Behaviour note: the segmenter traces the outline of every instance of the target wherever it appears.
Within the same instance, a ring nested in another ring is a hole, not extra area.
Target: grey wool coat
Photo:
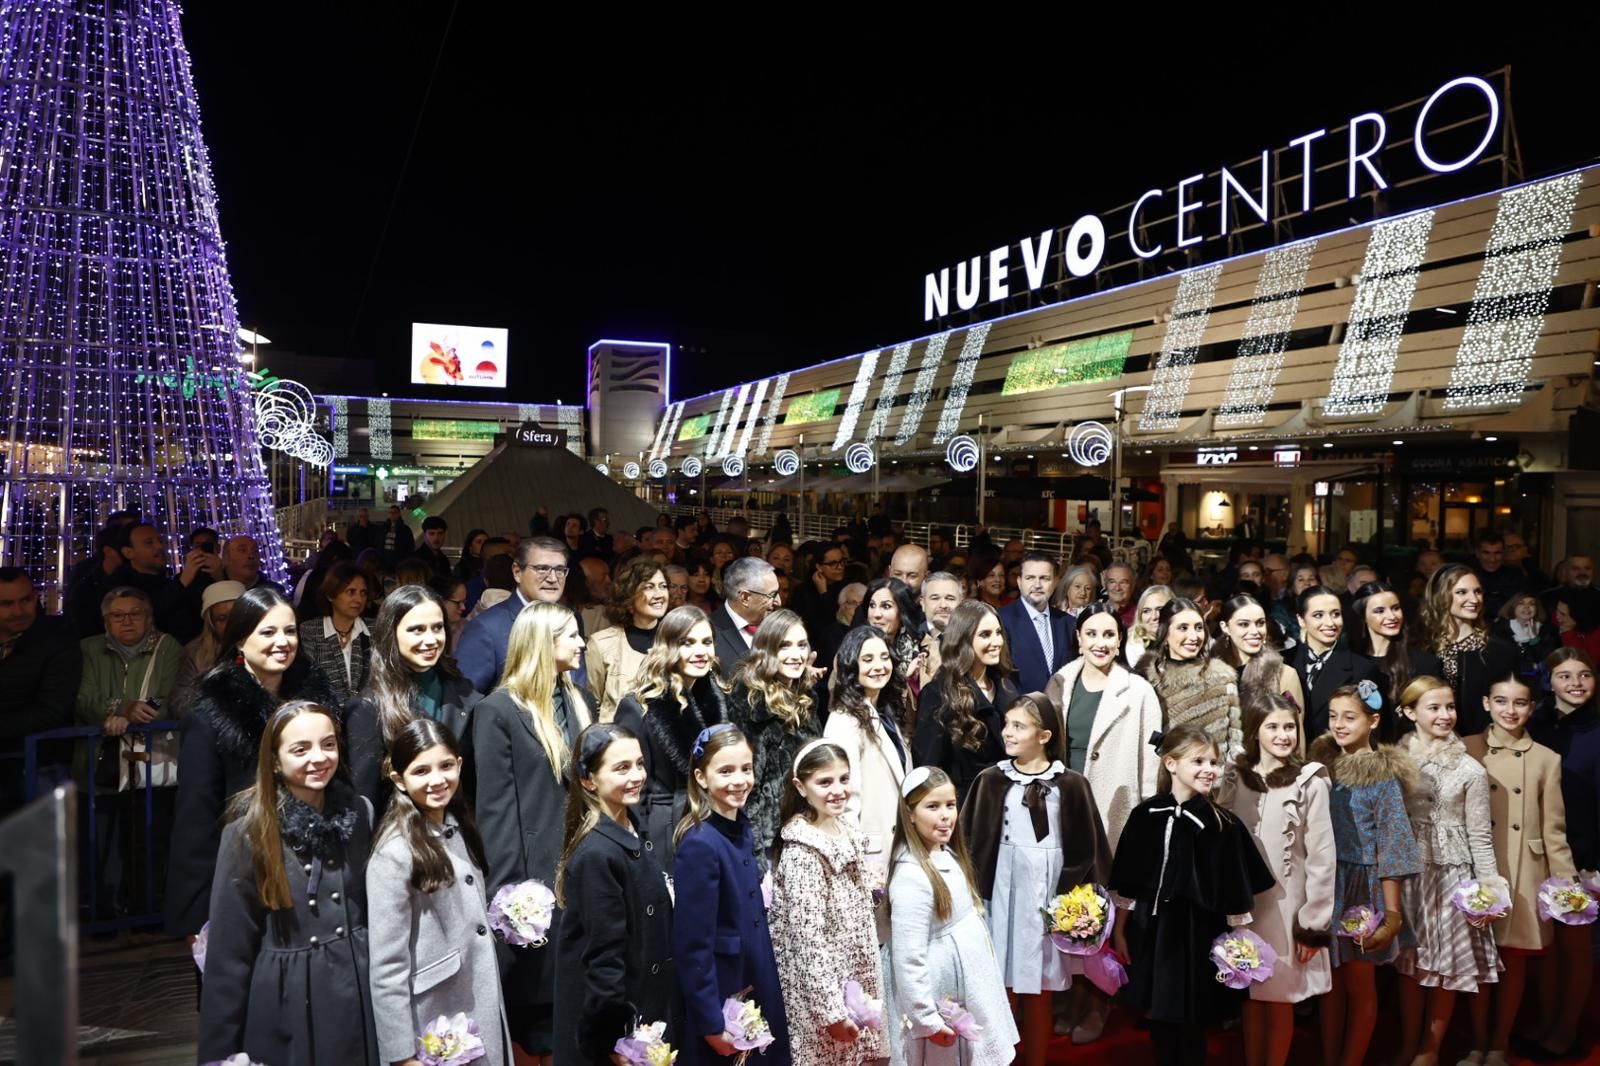
[[[477,867],[452,817],[441,832],[456,875],[454,883],[427,894],[411,886],[412,858],[408,842],[396,832],[385,830],[376,845],[367,865],[369,970],[380,1060],[387,1064],[415,1056],[417,1035],[438,1018],[463,1012],[476,1022],[487,1051],[482,1066],[512,1066],[511,1042],[505,1020],[494,938],[488,926],[484,873]]]

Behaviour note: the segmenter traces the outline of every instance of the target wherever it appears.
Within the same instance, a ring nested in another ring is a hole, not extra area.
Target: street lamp
[[[263,345],[269,345],[273,342],[258,331],[239,326],[236,330],[236,337],[239,342],[250,347],[250,352],[248,360],[253,370],[257,364],[258,356],[258,346]],[[244,357],[240,357],[242,362]]]
[[[1112,550],[1115,551],[1120,538],[1122,506],[1120,488],[1123,440],[1122,424],[1126,395],[1130,393],[1142,393],[1152,391],[1151,385],[1134,385],[1121,388],[1110,393],[1114,407],[1114,442],[1112,484],[1113,527],[1112,532]]]

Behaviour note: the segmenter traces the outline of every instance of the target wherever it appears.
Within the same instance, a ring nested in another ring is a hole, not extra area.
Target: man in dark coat
[[[401,509],[396,505],[391,505],[388,510],[387,522],[378,530],[375,540],[370,546],[375,547],[383,553],[386,563],[392,567],[399,560],[411,555],[415,549],[414,536],[410,528],[403,519]]]
[[[122,529],[117,548],[124,562],[115,572],[103,575],[97,572],[82,582],[75,591],[71,607],[81,637],[101,634],[105,630],[100,601],[111,589],[123,586],[139,589],[150,598],[156,628],[185,644],[201,633],[201,619],[189,591],[203,572],[197,567],[187,567],[179,578],[170,577],[165,544],[153,525],[138,523]]]
[[[379,529],[371,524],[368,507],[358,508],[356,521],[346,527],[345,539],[355,556],[367,548],[377,546]]]
[[[25,737],[32,733],[71,726],[82,670],[82,657],[75,632],[65,617],[43,616],[31,577],[19,567],[0,567],[0,751],[20,755]],[[0,815],[21,807],[23,802],[23,766],[20,758],[0,760]]]
[[[448,525],[445,519],[436,515],[431,515],[422,522],[422,542],[417,546],[414,556],[428,563],[436,579],[447,582],[453,580],[451,562],[442,549],[446,538]]]
[[[479,693],[490,693],[497,687],[503,672],[513,623],[523,607],[535,601],[562,603],[568,574],[568,551],[565,544],[550,537],[533,537],[519,543],[513,570],[517,588],[509,598],[484,611],[465,625],[458,641],[456,659],[462,672]],[[573,672],[575,682],[586,688],[586,672],[581,669]]]
[[[736,667],[748,656],[755,632],[768,613],[779,605],[778,581],[773,567],[761,559],[745,556],[728,564],[723,573],[724,604],[711,612],[711,620],[719,666],[724,677],[731,677]]]
[[[1054,560],[1046,553],[1034,551],[1023,555],[1018,599],[1000,608],[998,612],[1015,667],[1020,690],[1024,692],[1042,692],[1051,676],[1077,656],[1075,619],[1051,605],[1050,600],[1055,585],[1056,569]]]

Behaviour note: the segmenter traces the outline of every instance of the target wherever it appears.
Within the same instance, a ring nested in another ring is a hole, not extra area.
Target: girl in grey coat
[[[415,1062],[418,1036],[438,1018],[464,1014],[475,1023],[486,1047],[483,1066],[511,1066],[512,1057],[493,939],[487,922],[482,841],[460,788],[462,767],[461,747],[446,725],[420,716],[403,727],[390,748],[390,779],[397,790],[382,820],[368,867],[369,970],[380,1058],[383,1063]]]

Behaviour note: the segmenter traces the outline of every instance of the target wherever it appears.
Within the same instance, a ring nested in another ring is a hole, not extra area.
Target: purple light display
[[[257,539],[265,576],[282,582],[286,569],[248,384],[236,357],[237,314],[220,232],[217,200],[177,4],[171,0],[34,0],[0,4],[0,331],[0,421],[4,467],[0,483],[0,560],[27,568],[47,594],[74,560],[88,554],[94,532],[112,510],[135,507],[164,534],[175,555],[181,534],[201,525]]]

